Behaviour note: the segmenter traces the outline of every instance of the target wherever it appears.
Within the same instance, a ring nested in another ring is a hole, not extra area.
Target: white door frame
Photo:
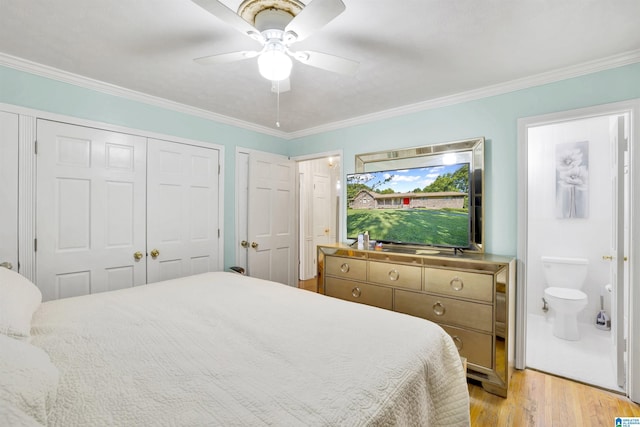
[[[527,226],[527,191],[528,161],[527,157],[528,137],[528,128],[552,123],[627,112],[630,114],[631,128],[629,145],[630,163],[630,225],[631,241],[640,241],[640,151],[638,135],[640,127],[640,99],[633,100],[519,119],[518,124],[518,229],[517,271],[516,334],[516,350],[515,367],[523,370],[526,366],[526,295]],[[630,287],[629,292],[629,330],[627,348],[628,356],[627,395],[635,402],[640,402],[640,334],[640,250],[635,250],[631,245],[629,256]]]
[[[303,266],[302,250],[303,250],[302,240],[303,232],[302,228],[306,222],[310,220],[307,218],[303,218],[301,214],[304,210],[302,205],[304,201],[302,196],[300,193],[300,185],[297,185],[296,189],[297,207],[297,217],[298,215],[297,227],[299,235],[299,241],[298,259],[299,263],[298,274],[302,277],[301,273]],[[323,159],[331,157],[336,157],[339,161],[340,177],[344,176],[343,159],[344,158],[342,149],[338,150],[293,157],[292,159],[298,164],[300,162],[319,159]],[[337,206],[338,218],[344,218],[346,214],[344,210],[344,202]],[[339,242],[342,238],[340,234],[340,222],[338,219],[336,234],[336,238]],[[338,193],[342,201],[342,190]],[[297,176],[298,181],[299,183],[299,176]]]
[[[252,152],[258,151],[252,149],[236,147],[236,193],[235,202],[236,210],[235,231],[236,241],[234,242],[236,261],[235,265],[246,268],[247,256],[247,248],[243,248],[240,243],[247,234],[246,225],[247,227],[246,218],[248,217],[247,204],[242,199],[242,194],[246,195],[246,191],[238,186],[246,186],[248,181],[246,165],[248,162],[248,155]],[[337,150],[295,157],[291,158],[296,162],[329,157],[338,157],[342,163],[344,155],[342,150]],[[299,234],[301,225],[300,210],[301,198],[298,185],[296,185],[296,204],[298,208],[296,211],[296,226]],[[338,207],[340,219],[345,215],[343,203]],[[299,261],[301,248],[297,240],[298,245],[297,256]],[[297,184],[299,177],[297,172],[295,178]],[[295,272],[300,272],[298,267]],[[336,237],[340,239],[341,235]]]

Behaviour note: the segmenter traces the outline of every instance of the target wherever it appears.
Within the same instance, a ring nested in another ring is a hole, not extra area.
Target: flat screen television
[[[368,232],[370,240],[386,243],[426,246],[445,248],[470,248],[472,243],[471,235],[470,194],[470,163],[456,163],[424,166],[391,170],[348,174],[346,178],[347,208],[346,230],[348,239],[357,239],[358,235]]]

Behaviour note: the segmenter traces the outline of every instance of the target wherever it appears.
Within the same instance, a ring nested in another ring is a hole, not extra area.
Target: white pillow
[[[26,338],[30,336],[31,322],[33,314],[40,304],[42,300],[42,295],[40,291],[31,281],[14,271],[0,267],[0,333],[20,338]]]
[[[43,350],[27,342],[0,334],[0,407],[13,407],[31,417],[36,421],[42,424],[47,425],[47,415],[56,398],[59,378],[59,373],[57,369],[52,363],[47,353]]]

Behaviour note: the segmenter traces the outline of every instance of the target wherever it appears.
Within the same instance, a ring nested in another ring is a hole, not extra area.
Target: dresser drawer
[[[390,310],[392,309],[393,292],[391,288],[356,282],[330,277],[325,277],[325,293],[326,295],[350,301],[357,302],[382,308]]]
[[[459,297],[473,299],[481,301],[492,302],[494,293],[494,274],[489,274],[477,273],[435,268],[425,268],[425,291]]]
[[[452,338],[461,356],[466,358],[468,362],[489,369],[493,369],[492,363],[493,355],[492,335],[482,333],[443,325],[442,327]]]
[[[492,333],[493,331],[493,306],[469,301],[465,301],[428,294],[424,294],[396,289],[395,288],[394,305],[394,310],[430,320],[435,322],[471,328]]]
[[[420,290],[422,278],[422,267],[416,266],[370,261],[369,264],[368,280],[370,282],[392,286]]]
[[[326,263],[326,274],[329,275],[358,280],[366,280],[366,269],[367,261],[358,259],[328,256],[325,261]]]

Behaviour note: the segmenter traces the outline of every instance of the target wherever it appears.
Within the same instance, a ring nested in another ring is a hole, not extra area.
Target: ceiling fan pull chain
[[[279,128],[280,126],[280,122],[279,120],[280,116],[280,112],[279,108],[280,104],[280,81],[277,81],[276,84],[277,103],[276,110],[276,127]]]

